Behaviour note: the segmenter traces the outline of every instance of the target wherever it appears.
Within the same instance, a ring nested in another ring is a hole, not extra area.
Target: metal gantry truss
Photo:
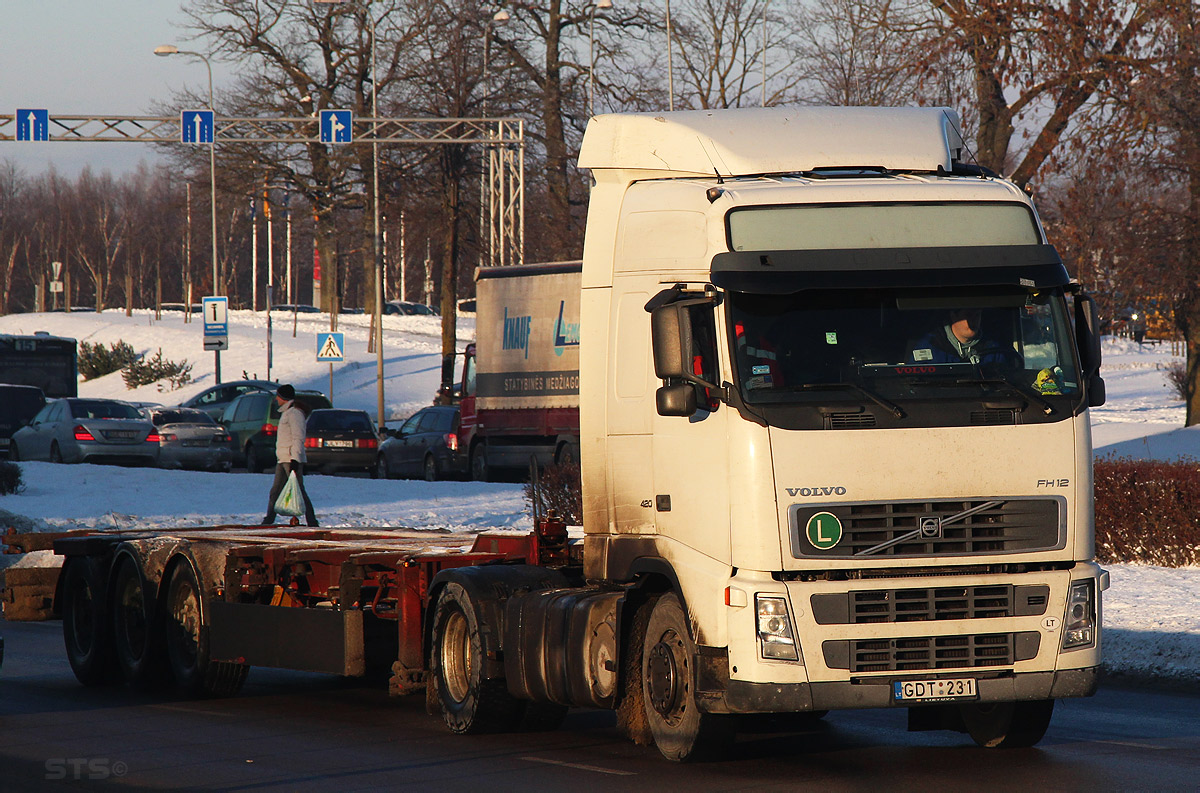
[[[326,144],[332,146],[377,143],[399,145],[481,145],[487,149],[488,262],[493,265],[519,264],[523,261],[524,239],[524,152],[523,120],[511,118],[355,118],[351,144]],[[132,116],[49,115],[49,142],[111,142],[182,143],[181,117]],[[214,117],[214,142],[305,144],[321,142],[318,117],[277,118]],[[17,140],[17,116],[0,114],[0,142]]]

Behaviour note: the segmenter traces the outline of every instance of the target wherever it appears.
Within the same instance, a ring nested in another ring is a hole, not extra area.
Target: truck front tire
[[[1035,745],[1043,738],[1048,728],[1053,712],[1054,700],[1036,700],[1031,701],[975,703],[960,706],[960,713],[965,729],[978,746],[988,748],[1027,748]]]
[[[695,672],[693,665],[697,650],[690,634],[685,614],[676,594],[669,593],[659,597],[653,604],[642,648],[642,685],[647,721],[660,752],[668,759],[683,762],[695,760],[703,756],[710,759],[721,754],[733,739],[733,723],[729,717],[706,713],[699,710],[695,696]]]

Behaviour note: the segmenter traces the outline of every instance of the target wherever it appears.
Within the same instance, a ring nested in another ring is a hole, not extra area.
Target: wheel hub
[[[664,637],[664,641],[660,641],[651,648],[648,655],[647,673],[651,704],[658,713],[664,717],[668,717],[677,710],[681,694],[681,688],[676,661],[673,650]]]

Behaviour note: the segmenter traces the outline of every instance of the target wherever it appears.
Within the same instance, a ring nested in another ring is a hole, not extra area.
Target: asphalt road
[[[908,733],[903,710],[835,712],[808,732],[742,734],[727,760],[682,766],[666,762],[654,749],[628,744],[616,734],[611,713],[572,711],[562,729],[553,733],[464,737],[449,735],[439,719],[425,715],[422,697],[388,698],[385,684],[255,668],[240,696],[223,700],[190,701],[118,688],[87,689],[77,684],[62,652],[61,623],[0,623],[7,651],[0,677],[0,792],[84,789],[259,791],[520,791],[776,791],[1004,790],[1021,791],[1196,790],[1200,785],[1200,695],[1104,686],[1095,698],[1060,703],[1046,739],[1035,749],[1002,751],[979,750],[965,735],[945,732]]]

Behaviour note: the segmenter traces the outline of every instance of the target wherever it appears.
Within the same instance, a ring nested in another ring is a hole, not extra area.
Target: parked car
[[[231,437],[231,448],[235,464],[243,464],[250,473],[257,473],[276,465],[275,446],[279,416],[278,407],[273,390],[269,392],[252,392],[241,395],[228,406],[219,421]],[[309,412],[318,409],[333,407],[330,401],[319,391],[296,391],[296,400]]]
[[[160,436],[152,423],[141,415],[136,407],[123,401],[93,398],[64,398],[47,403],[29,423],[14,433],[10,450],[11,459],[75,463],[85,462],[94,463],[108,462],[122,464],[157,465]]]
[[[316,409],[308,416],[305,445],[306,449],[307,467],[329,474],[342,470],[365,470],[376,476],[376,461],[379,445],[379,437],[367,412],[360,410],[338,409]]]
[[[460,412],[458,406],[431,406],[421,410],[408,419],[380,445],[377,461],[377,477],[384,478],[422,476],[428,481],[435,481],[450,475],[465,476],[469,469],[469,459],[459,443]]]
[[[321,313],[321,308],[306,304],[274,304],[270,307],[272,311],[281,311],[299,313]]]
[[[143,415],[154,424],[160,436],[158,465],[163,468],[176,468],[199,469],[228,472],[232,469],[233,454],[230,445],[231,437],[223,427],[208,414],[195,408],[173,407],[151,407],[142,409]]]
[[[46,404],[45,396],[41,389],[35,386],[6,384],[0,384],[0,456],[8,456],[12,435],[20,428],[29,422]]]
[[[225,410],[236,398],[245,393],[265,391],[273,393],[278,387],[278,383],[266,380],[249,379],[232,381],[213,386],[203,391],[180,404],[181,407],[193,408],[202,410],[215,419],[219,419],[223,414]]]
[[[389,301],[384,304],[384,313],[388,315],[438,315],[439,312],[433,307],[423,304],[406,301]]]

